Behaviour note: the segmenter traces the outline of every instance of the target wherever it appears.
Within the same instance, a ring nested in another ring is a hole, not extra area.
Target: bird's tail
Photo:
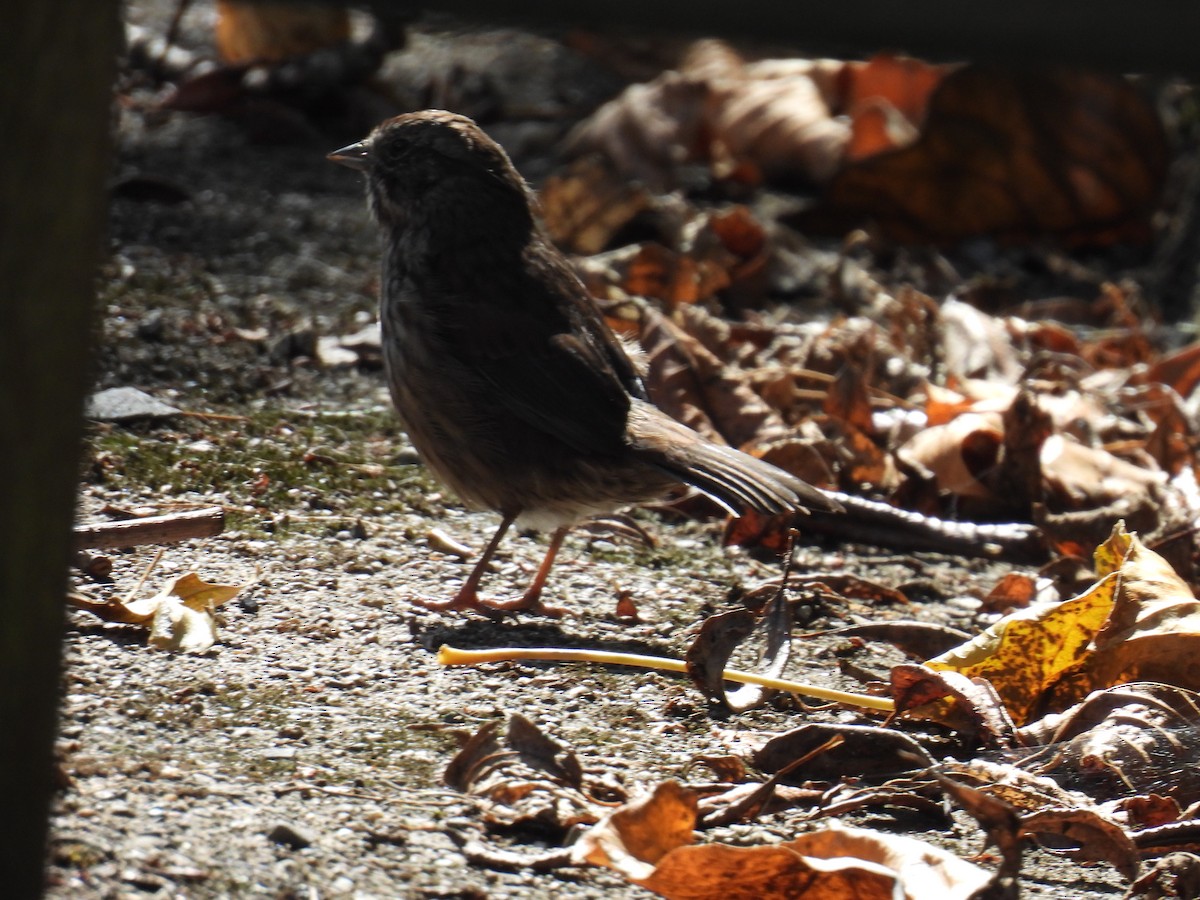
[[[736,516],[750,510],[770,515],[817,510],[840,512],[842,507],[823,492],[777,467],[730,447],[713,443],[650,405],[635,401],[629,420],[629,434],[632,445],[646,461],[705,494]]]

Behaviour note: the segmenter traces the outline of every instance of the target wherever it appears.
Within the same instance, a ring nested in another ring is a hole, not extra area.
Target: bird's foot
[[[553,618],[561,618],[569,611],[562,607],[550,606],[543,603],[539,595],[527,593],[519,597],[508,600],[496,600],[480,601],[483,607],[502,614],[522,612]]]
[[[439,612],[454,611],[474,611],[490,617],[495,618],[511,613],[523,612],[553,618],[560,618],[568,612],[565,608],[546,605],[541,600],[540,595],[529,592],[522,596],[509,600],[487,600],[480,598],[475,591],[460,590],[455,596],[447,600],[436,600],[425,598],[414,598],[412,602],[423,609]]]

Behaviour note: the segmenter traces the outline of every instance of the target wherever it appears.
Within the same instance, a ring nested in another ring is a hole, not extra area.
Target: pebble
[[[296,849],[302,849],[311,845],[315,839],[311,833],[297,826],[287,823],[278,823],[271,828],[267,834],[268,840]]]

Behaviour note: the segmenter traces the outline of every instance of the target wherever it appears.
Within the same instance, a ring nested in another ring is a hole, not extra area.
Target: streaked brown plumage
[[[540,596],[555,555],[569,527],[580,519],[658,497],[680,482],[694,486],[737,515],[750,508],[768,514],[839,507],[824,494],[783,471],[733,449],[710,442],[652,406],[630,359],[604,322],[566,258],[549,243],[535,217],[532,194],[502,149],[469,119],[442,110],[404,114],[380,124],[366,140],[330,154],[329,159],[366,173],[369,205],[383,232],[382,341],[388,381],[395,406],[416,449],[435,474],[468,503],[500,512],[502,524],[462,588],[448,601],[419,601],[426,608],[560,612],[543,605]],[[529,590],[514,601],[482,601],[477,592],[482,575],[501,538],[514,521],[553,533],[548,552]]]

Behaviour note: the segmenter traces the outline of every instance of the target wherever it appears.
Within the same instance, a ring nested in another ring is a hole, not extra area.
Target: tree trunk
[[[0,130],[4,147],[0,178],[0,654],[0,835],[0,889],[7,898],[37,897],[42,894],[48,812],[53,786],[53,744],[59,687],[64,598],[78,475],[82,404],[88,380],[95,275],[101,251],[106,207],[105,181],[109,173],[111,91],[119,43],[118,4],[101,0],[22,0],[8,4],[0,34]]]

